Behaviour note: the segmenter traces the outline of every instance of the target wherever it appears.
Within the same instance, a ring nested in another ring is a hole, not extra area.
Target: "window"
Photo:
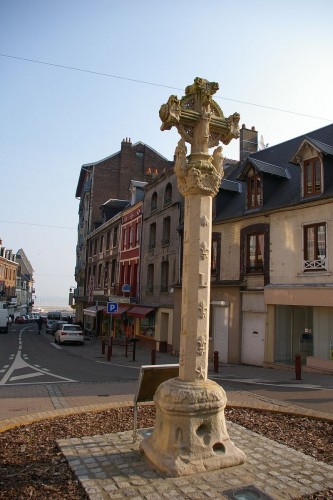
[[[129,247],[130,247],[134,246],[133,241],[133,228],[131,225],[129,228]]]
[[[164,196],[164,205],[169,204],[172,202],[172,185],[169,183],[168,183],[165,189]]]
[[[97,238],[94,242],[94,255],[97,255]]]
[[[118,242],[118,226],[116,226],[115,228],[114,226],[113,233],[113,247],[116,247]]]
[[[168,287],[169,267],[169,262],[167,261],[163,261],[161,265],[161,292],[166,292],[168,291]]]
[[[111,283],[112,287],[113,285],[117,280],[117,270],[118,264],[116,260],[117,259],[113,259],[111,263]]]
[[[211,260],[211,277],[215,277],[216,280],[220,278],[220,267],[221,245],[221,234],[217,232],[213,232],[212,235],[212,239]]]
[[[262,206],[262,184],[260,175],[253,169],[250,169],[248,173],[247,182],[247,209],[253,208],[257,208]]]
[[[98,268],[98,288],[101,288],[102,284],[102,264],[100,264]]]
[[[156,223],[152,223],[150,226],[149,239],[149,249],[154,249],[156,245]]]
[[[304,226],[304,271],[311,271],[326,270],[326,223],[320,223]]]
[[[147,270],[147,293],[153,293],[154,279],[154,264],[149,264]]]
[[[264,266],[264,233],[255,233],[253,234],[248,234],[247,239],[247,244],[246,253],[247,257],[246,264],[246,273],[259,273],[263,272]]]
[[[110,241],[111,231],[108,231],[106,237],[106,249],[109,249],[110,247]]]
[[[141,225],[139,221],[136,225],[136,245],[138,245],[140,241],[140,235]]]
[[[321,167],[319,158],[315,158],[304,161],[303,172],[304,197],[310,196],[321,193]]]
[[[103,252],[104,242],[104,235],[102,235],[100,239],[100,248],[99,250],[101,254]]]
[[[158,193],[154,192],[151,199],[151,211],[156,211],[157,209],[157,194]]]
[[[126,248],[127,240],[126,242],[127,232],[125,227],[123,230],[123,234],[122,249],[126,249]]]
[[[105,265],[104,272],[104,288],[108,288],[109,286],[109,263],[108,261]]]
[[[171,222],[171,218],[170,216],[163,218],[163,231],[162,242],[162,246],[166,246],[170,244],[170,234]]]

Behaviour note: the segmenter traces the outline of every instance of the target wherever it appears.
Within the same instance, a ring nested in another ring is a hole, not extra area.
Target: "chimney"
[[[240,133],[240,161],[242,161],[248,156],[253,153],[257,152],[258,148],[258,132],[256,131],[254,125],[251,129],[247,129],[243,123]]]

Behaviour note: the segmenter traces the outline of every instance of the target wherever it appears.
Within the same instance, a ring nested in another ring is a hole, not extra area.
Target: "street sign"
[[[108,302],[107,305],[107,313],[117,313],[118,311],[118,303],[116,302]]]

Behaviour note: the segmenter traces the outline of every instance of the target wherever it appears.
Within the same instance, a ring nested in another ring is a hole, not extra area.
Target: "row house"
[[[16,283],[18,272],[18,264],[16,260],[16,254],[14,254],[12,250],[7,249],[6,247],[2,246],[2,240],[0,240],[0,301],[6,303],[6,305],[12,302],[16,299]]]
[[[333,124],[249,155],[238,165],[227,169],[215,202],[216,212],[213,222],[213,231],[221,234],[220,280],[212,284],[211,338],[214,350],[219,350],[221,361],[262,366],[293,366],[296,355],[301,355],[302,361],[308,370],[333,371],[333,339],[331,326],[333,319],[333,246],[332,242],[333,174]]]
[[[82,165],[76,191],[76,198],[80,200],[78,213],[79,217],[77,232],[78,232],[76,251],[75,279],[78,286],[74,292],[76,313],[77,320],[83,321],[83,310],[86,306],[85,295],[88,250],[87,243],[88,236],[105,222],[103,214],[99,208],[108,200],[126,200],[130,201],[131,197],[129,186],[132,179],[143,182],[149,181],[150,177],[171,168],[172,163],[148,145],[141,142],[132,144],[131,139],[127,138],[121,142],[121,150],[96,162]]]
[[[103,318],[104,311],[111,295],[119,295],[119,264],[121,233],[121,225],[122,209],[130,203],[125,200],[108,200],[102,207],[103,213],[110,213],[111,208],[117,210],[116,214],[89,235],[87,239],[87,245],[88,251],[86,269],[87,267],[87,276],[85,281],[84,294],[82,298],[85,307],[83,310],[83,319],[86,330],[100,332],[104,335],[108,335],[109,330],[108,317]]]
[[[181,290],[182,244],[183,212],[183,198],[178,189],[176,176],[173,170],[164,173],[146,186],[143,204],[143,224],[140,266],[140,273],[141,277],[140,286],[141,303],[150,308],[150,312],[141,319],[139,333],[142,340],[152,339],[159,351],[172,351],[179,350],[179,334],[175,339],[176,326],[175,322],[179,314],[179,301]],[[178,315],[175,315],[175,310],[178,306]]]
[[[126,304],[137,304],[139,299],[139,267],[141,228],[143,189],[146,183],[141,181],[130,181],[131,201],[121,200],[110,200],[101,206],[101,211],[110,216],[112,206],[118,212],[87,237],[88,254],[85,302],[92,305],[83,309],[84,327],[89,331],[93,331],[104,336],[111,335],[121,339],[124,335],[133,336],[135,319],[124,317],[124,312],[130,307]],[[117,314],[110,315],[107,311],[107,302],[115,302],[119,304]]]
[[[10,314],[30,314],[34,302],[33,295],[35,292],[32,266],[23,249],[19,249],[16,253],[2,245],[2,240],[0,240],[0,302],[4,303],[8,309]]]

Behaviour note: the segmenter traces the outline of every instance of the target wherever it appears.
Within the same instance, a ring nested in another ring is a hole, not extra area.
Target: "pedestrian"
[[[38,335],[40,335],[42,328],[43,322],[43,318],[41,316],[37,319],[38,331]]]

